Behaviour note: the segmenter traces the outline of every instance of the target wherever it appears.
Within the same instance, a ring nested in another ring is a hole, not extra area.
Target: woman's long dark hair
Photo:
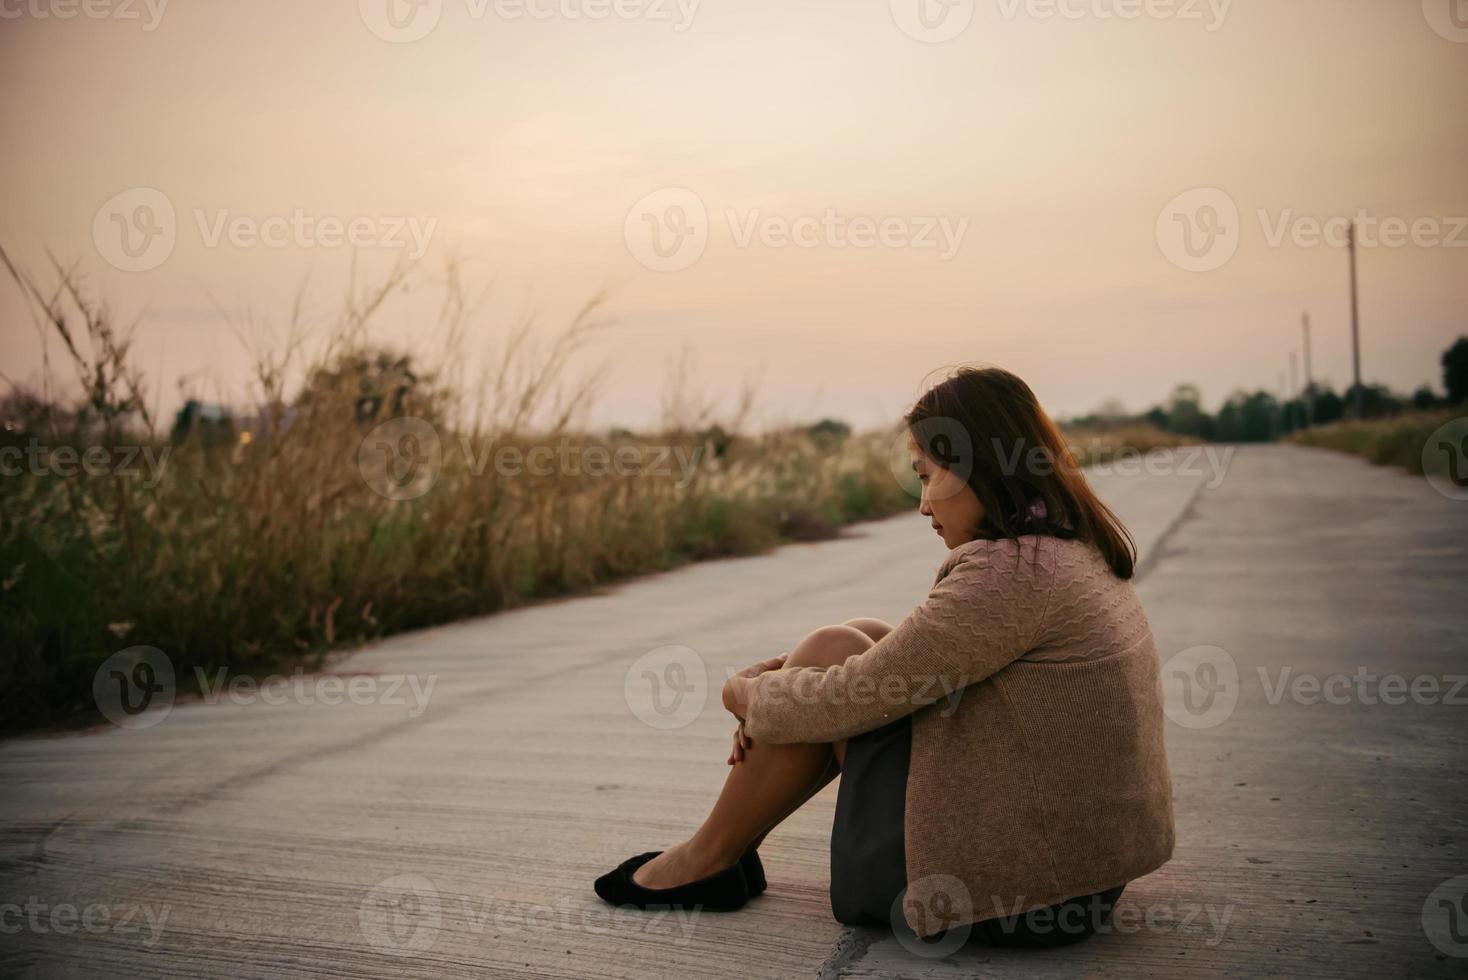
[[[1017,539],[1022,535],[1046,535],[1083,540],[1096,546],[1118,578],[1131,579],[1136,563],[1136,545],[1121,520],[1093,493],[1060,431],[1041,407],[1032,390],[1016,375],[998,368],[962,367],[922,395],[903,419],[917,444],[930,459],[964,477],[984,508],[980,537]]]

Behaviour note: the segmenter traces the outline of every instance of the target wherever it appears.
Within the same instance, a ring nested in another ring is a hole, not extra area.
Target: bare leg
[[[633,873],[635,883],[651,888],[667,888],[693,881],[732,866],[770,830],[834,778],[845,750],[845,743],[755,743],[746,752],[745,760],[733,766],[709,815],[692,837],[666,850]],[[806,636],[790,655],[785,666],[834,666],[874,645],[869,635],[849,625],[823,627]]]
[[[845,741],[832,744],[834,757],[824,773],[815,780],[807,794],[792,805],[786,813],[773,822],[752,841],[748,849],[752,850],[758,848],[770,831],[787,816],[795,811],[836,777],[844,767]],[[875,643],[891,632],[892,626],[882,620],[869,617],[860,617],[845,621],[842,625],[854,628],[865,634]]]
[[[871,617],[859,617],[845,621],[844,625],[854,628],[866,634],[874,643],[880,640],[892,631],[893,627],[885,621]]]

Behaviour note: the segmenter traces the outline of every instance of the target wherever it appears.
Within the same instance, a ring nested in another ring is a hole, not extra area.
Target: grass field
[[[1400,466],[1417,475],[1423,474],[1423,451],[1429,436],[1449,420],[1468,413],[1461,405],[1456,409],[1406,413],[1388,418],[1338,422],[1296,432],[1289,438],[1296,443],[1347,452],[1359,455],[1378,465]]]

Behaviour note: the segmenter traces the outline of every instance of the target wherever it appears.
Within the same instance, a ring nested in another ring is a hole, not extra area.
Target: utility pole
[[[1298,398],[1297,375],[1297,351],[1289,350],[1290,399],[1286,403],[1286,424],[1291,431],[1298,426],[1291,403]]]
[[[1354,417],[1359,420],[1364,416],[1364,392],[1362,388],[1360,364],[1356,253],[1357,247],[1356,224],[1352,219],[1348,234],[1348,243],[1350,270],[1350,301],[1352,340],[1354,385]]]
[[[1304,373],[1305,427],[1313,426],[1313,382],[1311,370],[1310,331],[1310,318],[1309,313],[1305,311],[1302,315]]]
[[[1278,375],[1280,396],[1276,403],[1272,421],[1272,437],[1277,438],[1284,430],[1284,418],[1288,395],[1285,386],[1285,374],[1282,370]]]

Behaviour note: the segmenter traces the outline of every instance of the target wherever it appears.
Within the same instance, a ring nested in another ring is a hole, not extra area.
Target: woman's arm
[[[955,711],[963,688],[990,676],[1031,649],[1048,606],[1049,571],[1005,548],[987,544],[969,549],[934,586],[926,600],[877,644],[839,666],[783,668],[747,678],[726,697],[726,707],[745,718],[744,729],[751,738],[772,742],[834,742],[870,730],[934,703],[947,702]]]

